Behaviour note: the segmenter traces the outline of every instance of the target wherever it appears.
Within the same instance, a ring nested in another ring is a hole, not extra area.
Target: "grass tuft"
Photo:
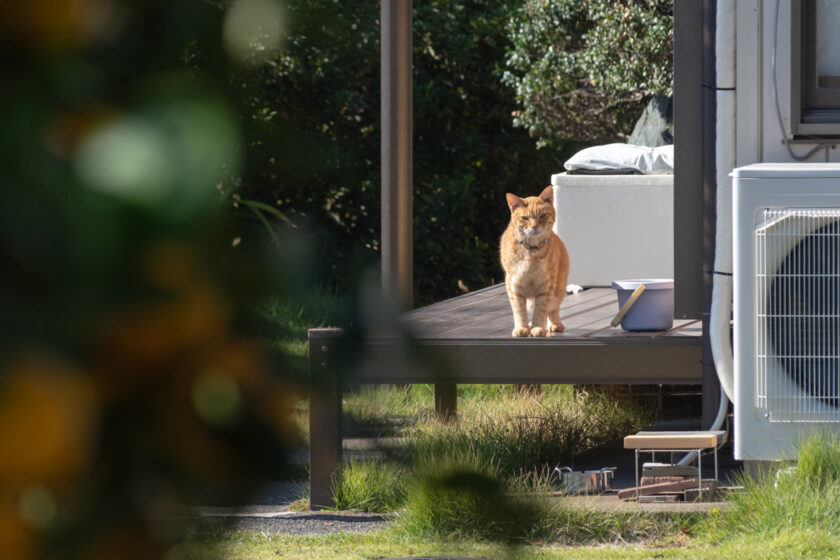
[[[569,545],[646,542],[668,538],[681,533],[684,527],[696,522],[696,516],[691,514],[653,517],[642,513],[606,512],[587,507],[569,507],[550,497],[549,470],[527,472],[513,477],[502,476],[495,464],[476,465],[471,458],[450,456],[432,465],[427,465],[409,490],[406,507],[391,530],[399,534],[417,538],[495,542],[506,544],[536,544]]]
[[[840,435],[828,432],[819,432],[818,434],[803,440],[799,447],[799,456],[795,472],[799,484],[813,488],[817,490],[832,486],[837,486],[840,481]]]
[[[341,484],[333,486],[333,493],[337,510],[354,510],[381,513],[395,511],[404,505],[406,497],[405,483],[403,479],[405,475],[405,471],[395,464],[373,459],[351,460],[341,468]]]
[[[458,449],[474,457],[477,464],[495,463],[502,475],[512,476],[523,471],[531,471],[572,461],[576,454],[636,430],[651,419],[647,412],[618,404],[606,397],[581,393],[556,403],[544,404],[530,397],[515,397],[487,402],[483,408],[476,407],[471,414],[461,413],[457,422],[443,423],[432,420],[418,423],[407,439],[404,451],[407,463],[427,463],[434,458]]]
[[[397,529],[410,535],[450,539],[472,539],[513,544],[546,536],[549,508],[546,500],[533,491],[521,491],[512,481],[501,476],[496,466],[492,464],[477,465],[472,457],[450,455],[418,468],[416,482],[410,486],[405,510],[400,515]]]
[[[418,420],[429,419],[434,416],[434,391],[432,385],[419,384],[417,385],[362,385],[344,394],[344,423],[345,435],[374,435],[378,437],[400,436],[412,427]]]
[[[763,470],[741,479],[745,491],[731,495],[732,508],[725,513],[710,516],[706,534],[712,538],[740,538],[745,534],[762,535],[774,538],[783,533],[802,531],[806,533],[817,531],[833,534],[840,532],[840,438],[833,434],[817,433],[801,442],[797,465],[784,464],[778,469]]]

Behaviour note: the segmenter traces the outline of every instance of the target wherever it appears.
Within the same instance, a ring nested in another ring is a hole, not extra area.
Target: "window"
[[[794,136],[840,136],[840,3],[836,0],[801,0],[792,2],[792,50],[791,57],[792,79],[792,124]]]

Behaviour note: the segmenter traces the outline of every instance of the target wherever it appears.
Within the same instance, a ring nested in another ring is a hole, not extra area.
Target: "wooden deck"
[[[566,297],[561,308],[561,318],[567,330],[544,338],[515,338],[510,335],[514,321],[503,284],[491,287],[415,310],[403,315],[401,325],[413,338],[413,356],[427,359],[407,359],[404,344],[395,332],[380,334],[366,340],[362,344],[369,358],[362,367],[349,374],[346,380],[364,383],[410,383],[433,382],[477,383],[701,383],[701,323],[697,321],[675,321],[673,328],[667,331],[633,332],[611,327],[610,322],[618,310],[615,291],[607,288],[594,288]]]
[[[509,339],[513,324],[512,314],[504,285],[498,284],[475,292],[417,309],[404,315],[406,327],[419,339]],[[566,328],[563,333],[553,333],[549,338],[558,340],[620,338],[644,339],[683,338],[693,339],[701,335],[700,321],[676,321],[673,328],[667,331],[645,332],[632,332],[610,327],[610,321],[618,311],[615,290],[608,288],[591,288],[574,295],[566,295],[561,310],[561,318]]]
[[[567,330],[544,338],[515,338],[511,336],[512,314],[503,285],[497,285],[406,313],[395,323],[375,324],[381,331],[361,338],[334,328],[309,330],[310,404],[310,504],[313,508],[333,506],[331,486],[341,461],[342,385],[361,383],[435,383],[436,409],[442,413],[455,409],[456,384],[473,383],[702,384],[701,351],[701,323],[697,321],[676,321],[671,330],[652,332],[630,332],[610,327],[610,321],[617,311],[616,295],[613,289],[589,289],[564,299],[560,316]]]

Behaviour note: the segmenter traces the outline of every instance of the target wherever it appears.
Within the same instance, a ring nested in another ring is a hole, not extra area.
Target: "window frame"
[[[813,136],[822,137],[840,137],[840,88],[820,88],[817,82],[816,71],[816,2],[812,0],[793,0],[791,4],[791,131],[795,139]]]

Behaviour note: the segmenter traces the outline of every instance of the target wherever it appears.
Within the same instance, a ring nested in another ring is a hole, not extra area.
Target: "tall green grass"
[[[835,487],[840,483],[840,437],[837,433],[822,432],[806,439],[799,445],[799,457],[796,465],[795,476],[798,484],[819,490]]]
[[[404,458],[409,464],[424,464],[457,450],[473,457],[476,465],[495,464],[503,475],[508,476],[552,465],[572,462],[575,455],[636,430],[650,421],[652,417],[648,411],[617,403],[605,396],[581,394],[570,394],[554,402],[533,397],[515,395],[505,399],[499,398],[475,407],[470,414],[463,411],[455,422],[443,423],[433,420],[418,422],[407,439],[403,450]]]
[[[640,541],[659,539],[676,534],[691,516],[677,515],[655,519],[639,513],[606,512],[584,507],[570,507],[551,498],[550,472],[548,468],[518,474],[514,476],[505,476],[494,463],[477,464],[469,455],[454,453],[417,469],[415,482],[409,486],[405,508],[400,511],[397,522],[390,529],[398,534],[435,539],[501,542],[509,545],[547,543],[570,545]]]
[[[346,389],[344,395],[344,411],[345,431],[352,435],[403,436],[412,426],[435,420],[434,403],[434,386],[430,384],[408,385],[362,385]],[[520,394],[513,385],[469,384],[457,386],[458,417],[468,420],[479,416],[528,414],[533,416],[563,405],[573,398],[572,385],[544,385],[538,395]]]
[[[406,481],[407,471],[392,463],[373,459],[352,460],[342,466],[340,484],[334,484],[333,493],[336,510],[354,510],[370,512],[391,512],[403,507],[406,497]]]
[[[416,385],[361,385],[345,391],[343,399],[344,433],[348,436],[396,437],[404,435],[416,422],[434,417],[434,390],[432,385],[420,384]]]
[[[798,538],[807,543],[818,534],[823,536],[824,545],[833,550],[836,558],[840,553],[840,464],[840,438],[837,434],[819,432],[802,441],[799,447],[797,460],[784,463],[777,469],[765,469],[742,477],[743,492],[731,494],[731,510],[711,515],[704,529],[707,538],[730,540],[759,537],[767,538],[768,542]]]
[[[398,529],[408,534],[430,536],[449,539],[477,539],[513,543],[536,538],[545,538],[550,528],[548,522],[550,507],[544,496],[517,484],[515,479],[502,477],[496,464],[476,462],[474,457],[462,450],[461,449],[414,467],[414,483],[409,486],[406,507],[400,514]]]
[[[377,460],[354,461],[344,467],[334,491],[337,504],[342,509],[359,509],[367,511],[393,511],[405,505],[408,511],[418,513],[411,525],[417,530],[449,535],[458,533],[450,527],[463,525],[464,530],[476,532],[476,525],[464,522],[466,518],[483,519],[484,510],[492,505],[481,501],[478,497],[445,491],[448,486],[441,481],[451,480],[455,473],[465,473],[469,480],[495,484],[496,493],[521,495],[525,501],[501,501],[491,509],[520,511],[515,517],[533,519],[527,512],[537,512],[544,516],[542,507],[528,505],[540,495],[548,495],[548,473],[559,463],[570,463],[576,454],[637,429],[652,419],[648,412],[625,405],[620,405],[602,395],[574,394],[570,391],[555,391],[538,395],[524,395],[511,391],[478,393],[453,422],[441,422],[430,413],[407,427],[397,445],[387,451],[387,463]],[[497,520],[489,524],[502,540],[510,540],[510,534]],[[395,393],[405,388],[371,390],[367,395],[374,397],[378,392]],[[431,504],[450,504],[451,508],[439,508],[432,515]],[[531,522],[525,524],[533,534],[540,533]],[[442,494],[430,497],[442,483]],[[442,526],[433,531],[429,527],[437,523]]]

